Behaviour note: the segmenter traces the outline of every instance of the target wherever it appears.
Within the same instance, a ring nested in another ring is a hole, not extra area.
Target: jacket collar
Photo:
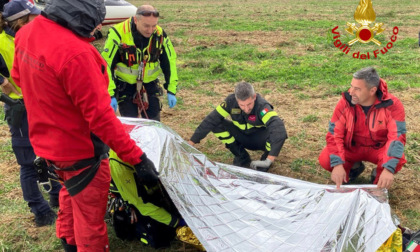
[[[8,26],[7,25],[4,29],[4,32],[8,35],[14,37],[15,37],[15,33],[13,29],[12,29]]]

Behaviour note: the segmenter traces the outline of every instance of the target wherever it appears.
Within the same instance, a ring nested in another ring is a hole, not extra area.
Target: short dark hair
[[[7,25],[6,21],[3,17],[2,13],[0,11],[0,33],[3,32],[3,31]]]
[[[371,67],[367,67],[360,70],[353,74],[353,78],[361,80],[365,80],[365,81],[367,85],[368,89],[375,87],[379,88],[380,78],[375,68]]]
[[[253,87],[250,83],[246,82],[240,82],[236,85],[235,90],[235,95],[236,99],[243,101],[248,99],[249,98],[254,96],[255,94],[254,88]]]

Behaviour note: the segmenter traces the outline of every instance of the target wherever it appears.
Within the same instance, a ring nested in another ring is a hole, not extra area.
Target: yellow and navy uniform
[[[256,150],[263,150],[268,152],[268,155],[278,156],[284,142],[287,138],[286,130],[283,122],[279,117],[277,113],[273,110],[273,106],[258,94],[257,94],[254,107],[250,114],[245,114],[240,108],[234,94],[231,94],[205,118],[195,131],[191,139],[192,142],[199,143],[201,139],[205,138],[211,130],[221,141],[227,145],[234,143],[236,141],[244,145],[245,148]],[[225,118],[231,116],[232,124],[236,127],[226,127]],[[244,142],[254,142],[247,144]],[[239,131],[239,134],[234,133]],[[252,141],[247,140],[252,139]]]
[[[179,217],[173,213],[169,213],[164,207],[155,204],[145,199],[146,195],[152,192],[154,188],[148,188],[144,185],[140,185],[136,180],[136,174],[133,166],[124,162],[117,156],[115,152],[111,150],[110,153],[110,164],[111,176],[122,198],[130,204],[136,207],[142,216],[147,216],[158,222],[162,223],[171,227],[176,227],[179,221]],[[159,201],[161,199],[154,199],[155,201]],[[145,188],[138,188],[143,187]]]
[[[4,31],[0,33],[0,84],[4,83],[4,78],[7,78],[10,83],[15,87],[18,92],[22,92],[21,91],[20,87],[17,86],[12,78],[10,78],[10,74],[9,69],[12,69],[13,64],[15,47],[14,42],[14,38],[13,34],[9,34],[5,31]],[[13,99],[22,99],[22,96],[18,95],[13,92],[11,92],[8,96]]]
[[[171,41],[161,27],[157,26],[155,31],[150,38],[146,38],[137,31],[133,17],[110,28],[103,52],[101,54],[106,61],[108,66],[108,74],[110,77],[110,81],[108,90],[111,96],[119,95],[119,99],[120,113],[121,111],[121,103],[126,102],[136,108],[136,105],[131,102],[136,90],[137,79],[141,70],[139,67],[143,62],[144,66],[142,76],[143,83],[148,95],[153,97],[159,102],[156,95],[159,92],[157,82],[159,75],[163,73],[165,80],[164,87],[168,93],[175,95],[177,91],[177,85],[178,79],[176,65],[176,54]],[[152,103],[149,108],[155,111],[147,111],[148,114],[160,111],[161,107],[156,108]],[[129,113],[131,117],[137,117]],[[123,48],[128,48],[126,52]],[[150,103],[154,102],[149,99]]]

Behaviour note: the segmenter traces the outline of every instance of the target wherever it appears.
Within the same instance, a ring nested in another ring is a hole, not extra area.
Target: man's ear
[[[377,87],[373,87],[369,90],[370,94],[371,95],[373,96],[374,94],[375,96],[378,89]]]
[[[253,100],[256,100],[257,93],[256,95],[256,92],[253,96]]]

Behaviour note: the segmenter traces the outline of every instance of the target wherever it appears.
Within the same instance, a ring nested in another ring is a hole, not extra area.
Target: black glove
[[[158,181],[158,177],[159,173],[157,172],[153,163],[150,159],[149,160],[144,152],[140,158],[142,161],[134,166],[136,171],[139,182],[145,185],[153,185],[157,183]]]
[[[40,183],[44,183],[48,182],[49,178],[48,170],[48,166],[45,159],[39,157],[35,159],[33,163],[34,163],[34,168],[36,169],[38,176],[38,180]]]
[[[177,227],[180,227],[187,226],[187,225],[184,219],[183,218],[179,218],[178,222]]]

